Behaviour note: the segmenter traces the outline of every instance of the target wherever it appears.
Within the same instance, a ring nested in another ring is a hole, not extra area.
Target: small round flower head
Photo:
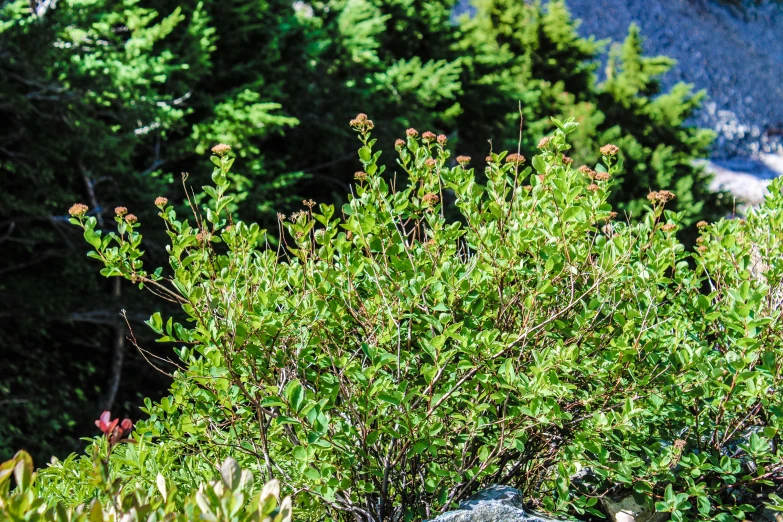
[[[659,195],[658,191],[651,191],[647,196],[648,201],[652,202],[650,203],[655,203],[658,199],[658,195]]]
[[[168,202],[167,198],[160,196],[156,198],[154,203],[157,207],[163,209],[161,208],[165,207]]]
[[[595,173],[594,179],[599,182],[608,181],[610,177],[610,174],[606,172]]]
[[[425,143],[429,143],[435,140],[436,136],[433,132],[429,131],[426,131],[422,133],[421,137],[423,142]]]
[[[456,160],[459,165],[463,166],[467,164],[471,161],[471,157],[463,155],[461,155],[456,157]]]
[[[657,192],[657,201],[661,203],[665,203],[674,199],[675,199],[675,194],[670,191],[666,190],[662,190]]]
[[[551,143],[552,137],[548,136],[541,139],[538,144],[538,149],[544,149],[548,148],[550,141]]]
[[[700,221],[696,224],[697,228],[701,229],[706,227],[708,226],[708,222],[703,220],[701,221]]]
[[[405,141],[401,139],[397,139],[395,142],[395,149],[398,151],[402,150],[405,146]]]
[[[431,169],[435,167],[436,163],[434,159],[433,158],[429,158],[425,160],[424,165],[427,169]]]
[[[529,191],[533,189],[532,185],[524,185],[522,188],[527,191]]]
[[[699,244],[703,244],[705,242],[705,238],[703,237],[699,237],[696,239],[696,243]]]
[[[406,135],[410,138],[414,138],[418,137],[419,134],[417,130],[413,128],[410,128],[406,130]]]
[[[591,184],[586,187],[588,191],[595,192],[599,190],[600,188],[598,185],[593,183],[594,184]]]
[[[705,253],[708,249],[707,247],[702,245],[697,247],[697,251],[700,253]]]
[[[578,170],[584,174],[590,179],[593,180],[595,179],[597,174],[594,170],[590,168],[585,165],[582,165]]]
[[[350,120],[349,125],[357,131],[361,132],[365,132],[371,130],[374,126],[373,122],[363,113],[359,113],[354,119]]]
[[[124,216],[128,213],[128,209],[123,206],[119,206],[115,208],[115,215],[119,217],[123,217]]]
[[[515,153],[513,153],[506,157],[505,162],[508,163],[512,164],[516,166],[519,166],[525,163],[526,159],[523,155]]]
[[[429,206],[433,206],[437,204],[439,200],[439,196],[437,194],[431,193],[427,193],[429,194],[425,194],[422,198],[422,202],[426,205]]]
[[[138,218],[133,214],[126,214],[124,218],[127,224],[133,224],[137,222],[138,220]]]
[[[231,152],[231,147],[228,145],[224,144],[220,144],[216,145],[211,149],[214,154],[221,157],[226,155],[230,150]]]
[[[485,159],[486,163],[491,164],[493,163],[493,159],[491,155],[487,155]]]
[[[446,135],[442,134],[441,134],[437,136],[437,143],[442,146],[447,144],[447,139]]]
[[[617,155],[619,152],[619,148],[616,146],[612,144],[607,144],[600,148],[600,150],[601,154],[609,157]]]
[[[571,158],[563,154],[561,158],[562,164],[567,166],[572,164],[574,160]]]
[[[361,171],[354,173],[354,179],[358,181],[364,181],[368,179],[368,174],[365,172]]]
[[[677,226],[674,224],[668,223],[670,224],[665,224],[661,226],[661,230],[665,232],[670,232],[674,230],[676,230]]]
[[[86,214],[89,209],[86,205],[80,203],[76,203],[69,208],[68,212],[71,216],[76,217],[80,217]]]

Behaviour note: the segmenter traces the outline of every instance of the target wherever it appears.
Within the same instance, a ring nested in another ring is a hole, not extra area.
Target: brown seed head
[[[594,179],[597,181],[601,182],[609,180],[610,176],[610,174],[606,172],[601,172],[599,173],[595,173]]]
[[[446,135],[442,134],[441,134],[437,136],[437,143],[442,146],[447,144],[447,139]]]
[[[124,218],[127,224],[133,224],[137,222],[138,220],[138,218],[133,214],[126,214]]]
[[[539,149],[546,149],[551,141],[553,137],[544,137],[539,141],[538,146]]]
[[[699,237],[696,239],[696,243],[699,244],[699,245],[704,243],[705,242],[705,238],[703,237]]]
[[[411,138],[416,138],[419,134],[417,130],[413,128],[410,128],[406,130],[406,135]]]
[[[398,151],[403,150],[401,149],[405,147],[405,141],[401,139],[397,139],[395,142],[395,149]]]
[[[433,158],[429,158],[425,160],[424,164],[425,168],[430,169],[434,168],[436,164],[435,160]]]
[[[281,221],[281,222],[286,220],[286,215],[278,212],[277,215],[278,220]]]
[[[463,165],[463,166],[467,164],[471,161],[471,157],[463,155],[459,155],[461,156],[457,156],[456,160],[458,164]]]
[[[316,204],[316,202],[315,201],[311,199],[306,199],[308,200],[303,200],[303,205],[308,207],[308,208],[312,210],[312,209]]]
[[[429,194],[425,194],[422,198],[422,202],[426,205],[429,206],[433,206],[437,204],[439,200],[439,196],[437,194],[431,193],[427,193]]]
[[[429,131],[426,131],[422,133],[421,137],[423,142],[425,143],[429,143],[435,140],[436,136],[433,132]]]
[[[364,181],[368,179],[368,175],[366,172],[361,171],[357,172],[356,172],[354,176],[355,180],[360,181]]]
[[[211,149],[214,154],[221,157],[225,155],[230,151],[231,151],[231,147],[229,145],[220,143],[216,145]]]
[[[562,154],[561,160],[563,164],[567,166],[572,164],[573,163],[573,159],[567,156],[563,155]]]
[[[593,183],[594,184],[591,184],[586,187],[588,191],[595,192],[599,190],[600,188],[599,186]]]
[[[119,206],[115,208],[115,215],[119,217],[123,217],[124,216],[128,213],[128,209],[127,208],[122,206]]]
[[[368,119],[367,115],[363,113],[359,113],[354,119],[350,120],[349,125],[357,131],[361,132],[365,132],[371,130],[374,126],[372,120]]]
[[[617,155],[619,152],[619,148],[616,146],[612,144],[607,144],[600,148],[600,151],[602,155],[609,157]]]
[[[167,198],[160,196],[156,198],[154,203],[157,207],[161,208],[165,207],[165,206],[168,202]]]
[[[703,220],[701,221],[699,221],[696,226],[700,229],[704,228],[708,226],[708,222]]]
[[[493,159],[492,156],[488,155],[485,159],[486,163],[491,164],[493,163]]]
[[[514,153],[507,156],[505,162],[512,164],[516,166],[519,166],[525,163],[526,159],[522,154]]]
[[[80,203],[76,203],[69,208],[68,212],[71,216],[76,217],[80,217],[86,214],[89,209],[86,205]]]
[[[677,226],[677,225],[669,223],[670,224],[665,224],[661,226],[661,230],[665,232],[670,232],[676,230]]]
[[[708,249],[707,247],[702,245],[697,247],[697,251],[700,253],[705,253]]]

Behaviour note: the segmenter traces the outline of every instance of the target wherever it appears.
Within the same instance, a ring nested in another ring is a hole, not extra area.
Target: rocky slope
[[[783,3],[769,0],[750,1],[737,5],[716,0],[565,0],[574,17],[581,19],[580,33],[585,36],[622,41],[631,22],[640,25],[648,54],[662,54],[675,58],[679,64],[663,79],[666,87],[682,81],[706,90],[709,97],[703,109],[693,119],[691,123],[713,129],[719,134],[708,167],[716,173],[714,187],[727,189],[747,200],[758,202],[770,178],[783,174],[783,40]]]

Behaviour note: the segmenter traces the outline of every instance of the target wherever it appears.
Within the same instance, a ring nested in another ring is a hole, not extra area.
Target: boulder
[[[444,513],[430,522],[558,522],[558,519],[551,518],[534,513],[524,507],[522,494],[519,490],[506,486],[494,485],[483,490],[459,504],[459,509]]]

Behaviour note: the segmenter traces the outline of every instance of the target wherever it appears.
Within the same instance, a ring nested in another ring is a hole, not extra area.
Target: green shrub
[[[180,467],[199,470],[230,455],[266,478],[279,477],[295,489],[298,506],[315,519],[382,521],[429,519],[490,482],[519,486],[532,504],[552,512],[600,515],[599,495],[620,489],[637,492],[675,520],[740,520],[764,504],[783,510],[779,495],[783,480],[780,303],[783,293],[783,181],[773,181],[767,202],[745,220],[702,223],[698,251],[691,256],[674,234],[683,215],[665,209],[675,195],[665,190],[651,192],[645,214],[635,223],[617,215],[606,201],[621,168],[617,146],[601,147],[602,164],[576,167],[564,155],[577,123],[553,121],[556,131],[539,144],[539,153],[528,163],[520,154],[490,154],[482,170],[487,184],[477,182],[471,157],[451,159],[443,137],[411,130],[396,144],[399,171],[389,177],[379,165],[371,121],[361,114],[350,123],[359,136],[362,170],[342,211],[310,201],[271,233],[230,216],[227,175],[234,162],[229,146],[215,146],[213,185],[204,187],[205,201],[188,221],[163,199],[156,201],[170,239],[170,271],[144,269],[138,221],[131,215],[117,215],[117,233],[102,235],[81,205],[70,210],[106,276],[121,276],[182,307],[189,319],[182,324],[154,313],[148,324],[164,342],[175,343],[182,365],[167,398],[145,407],[150,419],[137,423],[138,446],[159,444]],[[75,460],[46,470],[51,495],[64,495],[79,463]],[[111,459],[119,476],[135,476],[146,464],[130,445]],[[444,217],[446,204],[457,211],[456,221]],[[589,467],[591,480],[570,480]]]

